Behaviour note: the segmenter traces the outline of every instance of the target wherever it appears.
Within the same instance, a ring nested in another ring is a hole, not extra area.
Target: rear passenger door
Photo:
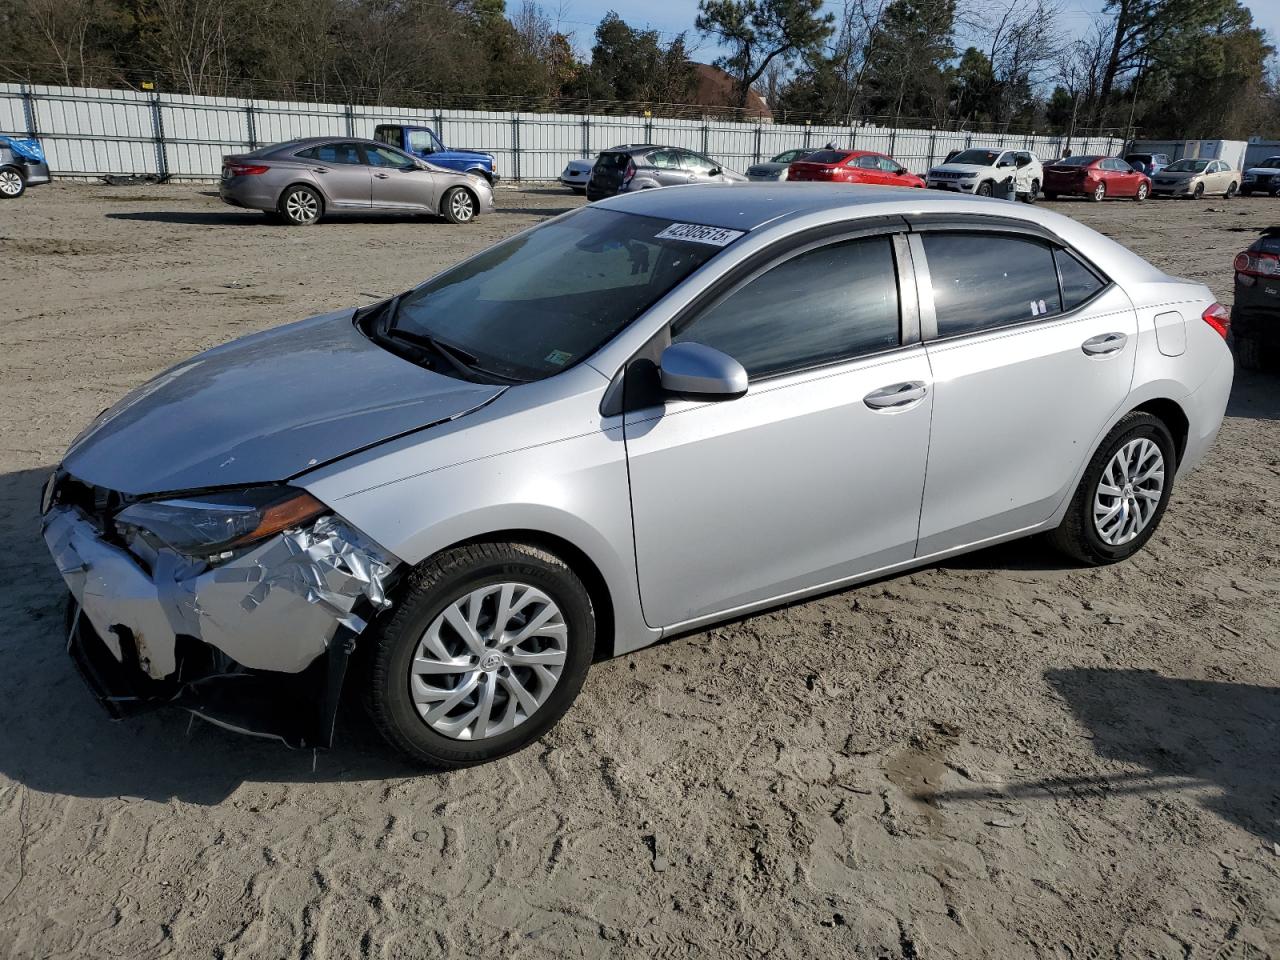
[[[1049,519],[1064,499],[1107,424],[1129,394],[1137,345],[1136,313],[1127,295],[1079,257],[1037,236],[1016,232],[979,232],[935,226],[910,238],[921,273],[921,322],[935,385],[932,429],[917,556],[926,556],[1032,527]]]
[[[342,208],[369,208],[371,204],[371,169],[364,164],[359,144],[352,142],[336,142],[320,145],[298,153],[297,157],[304,160],[324,194],[328,206]]]

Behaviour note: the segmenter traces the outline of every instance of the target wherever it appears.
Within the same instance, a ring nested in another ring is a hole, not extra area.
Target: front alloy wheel
[[[1136,200],[1139,202],[1144,202],[1147,198],[1150,189],[1146,183],[1141,183],[1138,187],[1136,195]]]
[[[445,218],[451,222],[457,224],[467,223],[474,219],[477,213],[476,201],[469,191],[461,187],[455,187],[446,193],[443,199],[442,208]]]
[[[454,768],[489,761],[520,749],[544,735],[569,708],[581,688],[595,649],[595,615],[588,591],[573,571],[556,555],[525,543],[479,543],[446,550],[419,566],[400,592],[387,620],[375,622],[362,642],[369,656],[365,698],[370,715],[386,740],[413,759],[436,768]]]
[[[0,198],[13,199],[20,197],[25,190],[25,183],[21,174],[12,167],[0,168]]]

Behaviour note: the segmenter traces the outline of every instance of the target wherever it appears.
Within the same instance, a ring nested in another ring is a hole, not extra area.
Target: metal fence
[[[0,134],[40,138],[54,173],[65,176],[152,175],[165,179],[208,179],[220,175],[221,156],[307,135],[371,137],[376,123],[409,123],[434,126],[446,144],[494,152],[499,172],[506,179],[524,181],[555,180],[569,159],[594,157],[601,149],[627,142],[660,142],[702,152],[738,171],[791,148],[818,148],[826,143],[885,152],[919,174],[954,150],[975,147],[1029,150],[1046,159],[1059,157],[1065,147],[1076,153],[1115,153],[1122,143],[1113,137],[1075,138],[894,128],[871,126],[788,125],[753,122],[542,113],[438,110],[154,94],[133,91],[0,83]]]

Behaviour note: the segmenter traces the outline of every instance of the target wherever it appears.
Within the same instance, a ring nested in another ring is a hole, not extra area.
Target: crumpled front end
[[[118,717],[148,706],[172,702],[224,726],[278,738],[294,745],[328,745],[346,663],[370,617],[391,605],[386,593],[401,561],[331,513],[221,558],[201,559],[119,537],[108,512],[95,515],[74,504],[56,503],[44,514],[44,538],[75,601],[69,625],[69,651],[108,712]]]

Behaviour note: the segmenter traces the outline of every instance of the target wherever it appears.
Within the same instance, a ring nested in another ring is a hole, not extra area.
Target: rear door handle
[[[1084,341],[1081,348],[1085,354],[1092,356],[1105,356],[1115,354],[1121,351],[1127,341],[1127,335],[1119,332],[1112,332],[1095,336]]]
[[[869,407],[876,410],[901,408],[912,405],[921,400],[927,395],[927,387],[923,382],[911,381],[882,387],[864,396],[864,403]]]

